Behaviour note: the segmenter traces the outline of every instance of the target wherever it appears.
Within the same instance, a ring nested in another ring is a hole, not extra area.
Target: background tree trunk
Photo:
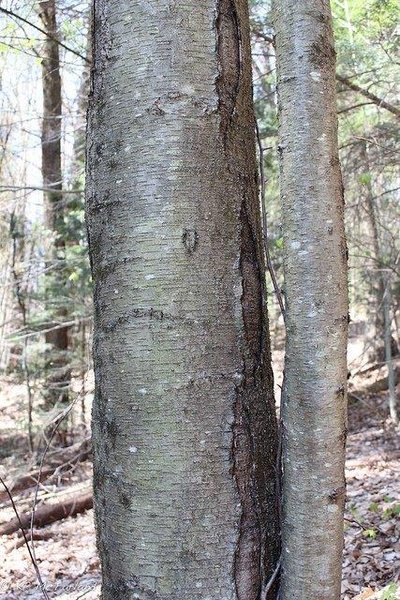
[[[367,224],[369,231],[368,239],[372,261],[371,267],[373,274],[370,280],[370,283],[374,298],[368,307],[371,316],[368,320],[372,324],[370,336],[368,342],[368,346],[372,346],[368,353],[371,361],[376,361],[381,362],[386,360],[386,335],[389,331],[390,345],[390,353],[396,355],[398,351],[396,340],[391,336],[391,326],[387,324],[385,309],[385,296],[386,286],[391,281],[386,279],[385,272],[385,258],[382,249],[378,226],[378,216],[376,212],[374,193],[371,181],[371,168],[366,140],[361,142],[360,158],[365,167],[366,180],[364,185],[365,195],[365,211],[367,218]]]
[[[283,414],[283,487],[282,600],[336,600],[340,598],[343,533],[343,512],[345,495],[344,456],[346,433],[346,346],[348,316],[346,276],[347,255],[343,220],[343,194],[337,144],[337,125],[335,95],[335,59],[329,2],[283,0],[275,5],[275,19],[280,119],[281,193],[283,209],[285,288],[287,304],[287,350],[285,366],[285,388]]]
[[[46,269],[48,298],[52,297],[52,307],[49,301],[46,309],[51,313],[50,320],[54,320],[54,324],[65,319],[67,312],[62,296],[64,280],[65,254],[64,227],[64,211],[62,201],[61,135],[62,117],[61,84],[59,54],[57,39],[56,5],[55,0],[47,0],[39,3],[39,14],[45,30],[48,34],[44,41],[42,55],[43,109],[42,136],[42,167],[43,187],[48,191],[44,192],[45,206],[45,226],[53,234],[54,239]],[[45,342],[50,345],[47,352],[48,358],[46,362],[46,384],[45,394],[46,404],[50,407],[58,401],[64,402],[68,400],[68,391],[71,374],[67,356],[68,346],[68,327],[63,327],[45,333]]]
[[[89,109],[87,218],[95,301],[94,350],[96,389],[93,417],[95,503],[98,543],[102,563],[104,599],[167,599],[260,600],[265,581],[274,569],[277,552],[277,534],[275,488],[276,432],[268,336],[256,169],[248,11],[247,0],[190,0],[186,2],[125,0],[95,1],[93,86]]]

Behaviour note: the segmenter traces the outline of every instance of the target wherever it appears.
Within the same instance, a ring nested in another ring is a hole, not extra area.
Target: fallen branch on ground
[[[81,496],[71,498],[57,504],[50,504],[39,506],[35,512],[34,525],[37,527],[42,527],[71,516],[74,516],[87,510],[93,507],[93,501],[92,492],[88,492]],[[12,519],[7,523],[0,526],[0,535],[9,535],[21,529],[29,528],[31,520],[31,512],[20,516],[20,521],[16,518]]]

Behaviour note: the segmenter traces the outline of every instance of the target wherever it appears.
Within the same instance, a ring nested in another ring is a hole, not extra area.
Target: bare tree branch
[[[380,98],[374,94],[354,83],[347,77],[337,74],[336,75],[336,80],[344,85],[348,88],[362,95],[372,101],[376,105],[387,110],[398,117],[400,116],[400,108],[397,107]]]
[[[9,498],[21,531],[24,539],[24,542],[26,546],[32,563],[39,583],[40,588],[45,600],[51,600],[46,590],[45,585],[42,579],[38,565],[32,552],[22,524],[21,519],[10,491],[3,479],[0,476],[0,482],[3,486]]]
[[[57,38],[23,17],[11,11],[4,8],[0,7],[0,12],[1,12],[9,16],[17,19],[27,24],[44,35],[55,41],[55,42],[66,50],[72,53],[84,61],[89,63],[89,60],[84,56],[77,51],[68,46],[59,40]]]
[[[362,95],[368,99],[374,104],[378,106],[387,110],[398,117],[400,116],[400,108],[397,107],[374,94],[354,83],[349,79],[351,78],[336,73],[336,80],[344,85],[348,88]],[[252,33],[258,38],[270,44],[274,45],[274,38],[270,36],[263,33],[262,31],[253,28]]]
[[[6,185],[4,186],[0,186],[0,193],[10,192],[17,191],[35,191],[52,192],[57,191],[58,194],[81,194],[84,190],[80,189],[76,190],[57,190],[53,187],[24,186],[23,186]]]

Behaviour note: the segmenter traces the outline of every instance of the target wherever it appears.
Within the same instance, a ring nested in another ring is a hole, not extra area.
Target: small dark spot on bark
[[[94,147],[94,156],[93,158],[94,166],[98,166],[100,163],[102,159],[105,146],[104,144],[100,143],[96,143]]]
[[[348,258],[348,250],[347,245],[345,240],[344,238],[341,242],[341,252],[342,260],[344,264],[347,264]]]
[[[341,487],[335,489],[329,494],[328,498],[330,503],[336,503],[343,499],[346,492],[346,490],[345,486],[341,486]]]
[[[119,433],[119,428],[115,420],[111,420],[113,421],[107,422],[106,429],[107,427],[107,433],[111,440],[112,446],[115,449],[116,439]]]
[[[347,314],[340,317],[334,320],[334,323],[337,325],[347,325],[349,322],[349,315],[347,312]]]
[[[111,158],[108,162],[108,166],[110,169],[111,170],[115,170],[119,165],[118,161],[114,158]]]
[[[98,467],[94,469],[93,474],[93,485],[95,489],[100,496],[99,492],[102,492],[104,487],[104,471],[101,467],[97,466]],[[105,500],[103,495],[102,499],[102,503]]]
[[[191,563],[195,560],[196,556],[194,552],[191,550],[182,550],[179,555],[182,562],[182,564],[187,565]]]
[[[340,433],[339,441],[341,441],[344,449],[346,446],[347,437],[348,431],[347,427],[344,427],[344,428],[341,434]]]
[[[186,227],[183,231],[182,236],[182,241],[186,250],[189,254],[193,254],[197,247],[198,243],[198,235],[195,229],[186,229]]]
[[[139,598],[142,600],[152,600],[157,598],[158,596],[157,592],[141,582],[138,576],[132,576],[124,580],[120,579],[110,587],[110,591],[115,592],[110,596],[118,600],[130,600],[134,598]]]
[[[161,100],[159,97],[153,104],[152,106],[146,109],[146,112],[158,116],[162,116],[166,113],[165,112],[160,106],[160,102]]]
[[[317,18],[320,22],[324,23],[328,22],[329,18],[328,15],[327,15],[323,13],[318,13]]]
[[[170,92],[167,94],[167,98],[171,100],[176,100],[181,99],[187,97],[187,94],[182,94],[178,91],[172,91],[174,92]]]
[[[345,392],[345,387],[344,385],[340,385],[335,391],[335,394],[338,396],[343,397]]]
[[[312,45],[309,52],[310,60],[317,68],[321,68],[327,65],[332,64],[335,60],[336,55],[334,47],[327,36],[322,33]]]
[[[334,232],[333,226],[329,226],[327,230],[329,235],[333,235],[333,230]]]
[[[95,152],[97,156],[98,157],[100,158],[103,154],[103,152],[105,145],[99,142],[95,144]]]
[[[119,491],[118,494],[119,499],[124,508],[128,509],[129,507],[130,509],[131,501],[131,500],[127,494],[122,491]]]

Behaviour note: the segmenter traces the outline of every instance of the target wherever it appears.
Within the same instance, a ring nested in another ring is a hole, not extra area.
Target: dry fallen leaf
[[[375,592],[372,588],[368,587],[369,588],[364,589],[361,594],[354,599],[355,600],[365,600],[369,599],[373,596]]]

